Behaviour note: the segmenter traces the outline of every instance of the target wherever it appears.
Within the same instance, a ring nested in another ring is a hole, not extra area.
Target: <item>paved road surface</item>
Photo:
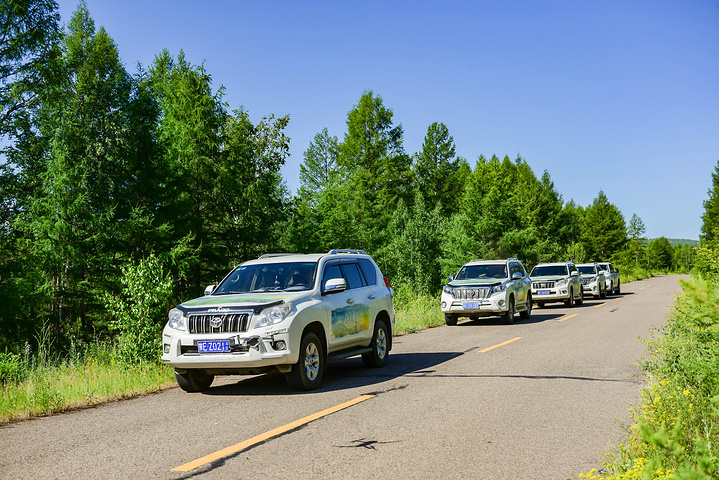
[[[640,338],[651,336],[651,326],[664,323],[679,287],[679,276],[665,276],[624,285],[622,294],[569,309],[560,304],[535,309],[531,318],[506,326],[493,319],[465,322],[396,338],[388,367],[366,370],[358,357],[331,364],[320,390],[304,394],[291,391],[281,375],[219,378],[206,394],[187,394],[179,389],[81,411],[23,422],[0,428],[0,479],[114,479],[137,478],[261,479],[368,478],[570,479],[596,466],[622,435],[629,418],[628,409],[637,403],[645,381],[636,363],[646,350]]]

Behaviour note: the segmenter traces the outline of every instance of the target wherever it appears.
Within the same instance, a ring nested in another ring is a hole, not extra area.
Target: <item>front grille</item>
[[[592,279],[588,279],[584,278],[582,280],[582,284],[585,285],[586,285],[590,284]]]
[[[249,325],[250,313],[235,313],[207,314],[191,314],[188,319],[189,327],[190,334],[219,333],[237,333],[247,331]]]
[[[533,282],[532,287],[532,288],[537,289],[550,288],[554,288],[556,282],[552,281],[547,281],[549,282]]]
[[[489,296],[490,288],[486,287],[471,287],[467,288],[453,288],[453,294],[454,298],[460,300],[468,300],[485,299]]]

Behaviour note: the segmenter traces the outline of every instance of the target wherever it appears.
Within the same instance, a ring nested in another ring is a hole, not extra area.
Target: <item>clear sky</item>
[[[405,150],[409,155],[420,150],[428,126],[434,121],[446,124],[455,140],[457,153],[474,165],[478,156],[523,157],[539,177],[547,169],[564,200],[588,206],[602,189],[628,221],[635,212],[645,222],[648,237],[699,239],[703,208],[719,158],[719,0],[553,0],[403,1],[321,2],[309,1],[85,0],[98,30],[102,25],[117,44],[129,72],[135,74],[138,61],[146,68],[165,47],[175,56],[183,49],[189,62],[204,66],[212,76],[214,89],[225,86],[225,99],[232,110],[244,106],[255,123],[268,114],[289,115],[290,157],[282,173],[293,193],[299,186],[299,167],[311,139],[325,127],[341,141],[345,135],[347,115],[366,89],[374,91],[394,113],[394,124],[403,124]],[[59,0],[62,22],[68,22],[79,1]]]

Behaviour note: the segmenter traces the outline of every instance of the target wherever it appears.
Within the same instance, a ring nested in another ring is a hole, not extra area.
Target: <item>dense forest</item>
[[[8,0],[0,4],[0,21],[5,34],[0,40],[0,146],[0,342],[10,351],[34,342],[40,330],[50,331],[58,345],[111,339],[128,332],[124,319],[141,317],[159,326],[172,303],[200,295],[205,285],[217,282],[234,265],[269,251],[320,252],[335,248],[361,248],[372,254],[397,290],[432,295],[440,291],[444,279],[470,258],[518,257],[528,268],[541,261],[613,261],[621,267],[690,271],[696,248],[661,238],[647,241],[643,221],[634,213],[628,220],[601,190],[589,206],[563,200],[547,171],[538,176],[523,157],[479,156],[471,162],[458,156],[452,134],[440,120],[428,126],[420,152],[405,152],[402,127],[380,95],[367,89],[347,111],[346,132],[319,131],[303,153],[299,191],[290,194],[280,171],[289,157],[288,116],[268,115],[254,122],[247,111],[229,106],[223,99],[223,88],[214,86],[211,74],[179,52],[158,51],[151,65],[128,72],[109,33],[97,27],[83,2],[63,29],[53,0]]]

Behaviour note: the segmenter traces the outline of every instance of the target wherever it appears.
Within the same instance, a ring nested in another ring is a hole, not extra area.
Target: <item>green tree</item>
[[[53,57],[57,55],[56,44],[59,38],[59,17],[56,0],[5,0],[0,3],[0,77],[0,136],[10,133],[14,119],[30,107],[37,98],[38,90],[42,89],[47,65],[53,62]]]
[[[304,154],[303,162],[300,166],[300,181],[301,187],[300,196],[307,199],[313,203],[316,203],[324,190],[329,186],[335,183],[339,179],[340,171],[338,164],[338,140],[336,136],[330,136],[326,127],[320,133],[316,134],[313,140]]]
[[[674,251],[668,239],[664,237],[660,237],[650,241],[647,250],[647,268],[665,271],[671,271],[672,269],[674,261],[673,255]]]
[[[614,255],[620,253],[627,241],[626,225],[620,210],[608,200],[604,192],[600,191],[592,204],[585,209],[582,231],[582,242],[589,258],[596,261],[609,259]]]
[[[466,163],[463,159],[455,158],[455,146],[453,137],[449,133],[448,128],[442,123],[434,122],[428,127],[421,150],[415,157],[413,169],[414,175],[415,189],[428,205],[433,205],[441,204],[443,214],[448,215],[455,210],[459,201],[461,189],[460,168],[462,163]]]
[[[646,231],[646,227],[640,217],[635,213],[631,217],[627,233],[628,233],[628,238],[633,255],[635,265],[639,265],[640,256],[643,255],[646,242],[644,235]]]
[[[711,241],[714,239],[714,235],[719,225],[719,162],[718,161],[712,176],[712,186],[708,193],[708,199],[704,201],[703,205],[705,210],[702,216],[702,224],[700,237],[702,241]]]

